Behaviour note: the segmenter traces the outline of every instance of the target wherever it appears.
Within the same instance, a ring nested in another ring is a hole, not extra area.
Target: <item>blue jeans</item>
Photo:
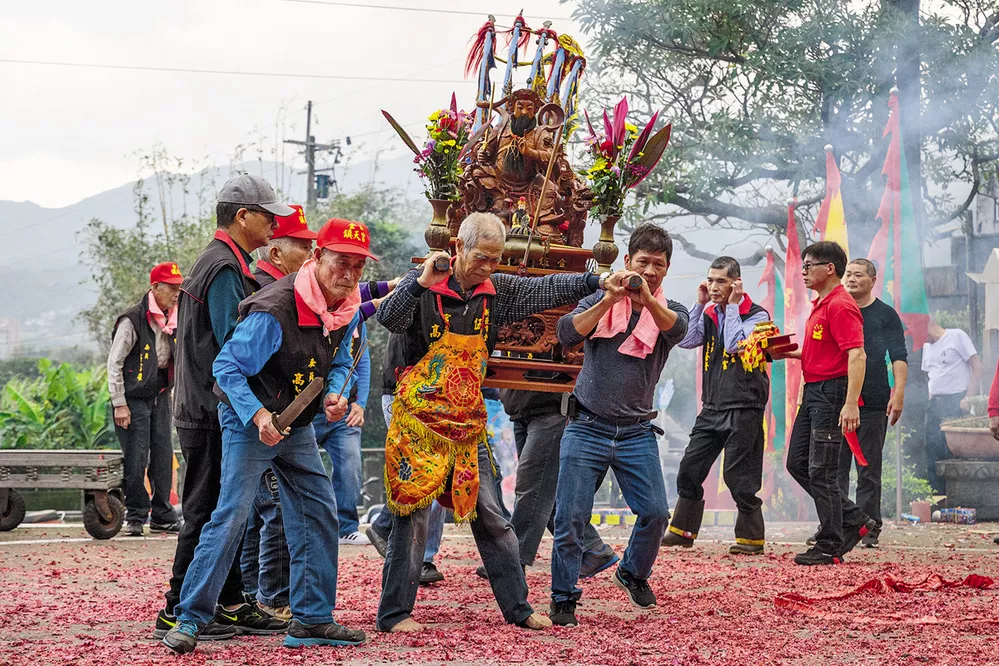
[[[217,506],[205,527],[184,581],[176,613],[180,620],[193,621],[202,627],[213,619],[217,599],[242,537],[261,476],[269,466],[277,478],[291,560],[290,575],[290,608],[294,617],[305,624],[330,623],[336,600],[338,541],[335,497],[317,448],[312,425],[296,428],[273,448],[261,443],[255,426],[244,427],[232,409],[223,403],[218,407],[222,429],[221,490]]]
[[[247,522],[240,562],[244,592],[253,596],[262,604],[274,608],[289,605],[289,577],[290,557],[287,546],[280,504],[277,480],[272,470],[268,469],[261,478],[260,486]]]
[[[613,470],[627,504],[637,515],[637,520],[619,569],[638,579],[648,579],[669,521],[668,504],[655,435],[649,422],[625,426],[611,425],[588,413],[581,413],[569,421],[561,442],[559,475],[556,494],[555,539],[552,562],[552,599],[557,602],[580,599],[582,591],[577,585],[584,546],[583,535],[592,513],[594,490],[598,481],[609,469]]]
[[[337,515],[339,523],[339,536],[344,537],[358,531],[359,524],[358,505],[361,495],[362,476],[361,459],[361,428],[346,425],[345,418],[333,424],[327,421],[324,413],[320,412],[313,421],[318,445],[324,449],[332,460],[332,485],[336,497]]]
[[[440,548],[443,536],[444,526],[448,510],[435,501],[431,506],[430,514],[423,557],[423,562],[432,564]],[[392,515],[386,507],[376,516],[370,528],[375,530],[387,540],[392,528]],[[391,408],[394,395],[382,395],[382,408],[387,428],[391,419]]]

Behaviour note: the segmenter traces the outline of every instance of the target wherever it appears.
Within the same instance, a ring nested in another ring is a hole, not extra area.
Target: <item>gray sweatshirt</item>
[[[688,325],[688,311],[680,302],[667,300],[668,308],[677,314],[677,321],[669,331],[660,332],[656,345],[646,358],[641,359],[618,352],[618,347],[625,341],[639,321],[640,313],[633,312],[626,331],[611,338],[590,338],[592,331],[585,336],[578,333],[572,324],[574,316],[587,310],[602,299],[603,291],[598,291],[579,302],[575,310],[558,321],[557,332],[559,340],[565,346],[574,346],[584,341],[584,362],[573,393],[585,409],[602,418],[616,420],[640,417],[652,411],[656,386],[671,349],[685,337]]]

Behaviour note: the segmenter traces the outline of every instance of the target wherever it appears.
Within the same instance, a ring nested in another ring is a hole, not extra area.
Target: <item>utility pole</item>
[[[339,158],[340,148],[340,141],[334,141],[328,144],[317,144],[315,138],[311,133],[312,105],[311,99],[307,105],[306,141],[285,140],[285,143],[304,146],[304,153],[307,166],[307,194],[306,209],[310,212],[314,211],[317,203],[316,190],[316,173],[315,164],[317,151],[323,151],[334,152]]]

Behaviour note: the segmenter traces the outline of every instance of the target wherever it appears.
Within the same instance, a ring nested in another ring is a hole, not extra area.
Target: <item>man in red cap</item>
[[[261,475],[270,466],[277,480],[291,561],[290,623],[284,643],[286,647],[358,645],[366,639],[362,631],[345,628],[332,619],[336,603],[338,529],[333,490],[320,457],[311,421],[322,408],[328,421],[339,421],[347,412],[352,377],[351,334],[358,321],[361,298],[358,282],[368,257],[374,258],[366,225],[332,218],[319,233],[317,250],[300,270],[253,294],[239,305],[240,321],[212,364],[216,395],[220,396],[219,417],[223,430],[222,481],[216,509],[203,529],[176,607],[176,625],[164,635],[163,643],[177,653],[193,652],[203,629],[214,619],[218,598],[236,554]],[[306,404],[298,404],[295,399],[315,378],[326,378],[326,389]],[[284,431],[275,426],[275,414],[293,419]]]
[[[289,583],[287,547],[282,522],[277,482],[272,471],[268,469],[261,478],[260,487],[247,524],[240,561],[244,593],[255,598],[262,611],[281,620],[290,620],[288,613]],[[259,250],[253,274],[261,289],[290,274],[297,272],[311,254],[317,234],[309,229],[302,206],[292,204],[293,213],[285,216],[275,215],[276,226],[268,244]]]
[[[298,271],[311,254],[317,234],[308,228],[303,208],[299,205],[291,205],[295,212],[287,216],[274,216],[277,226],[268,245],[260,249],[255,267],[254,274],[261,287],[266,286],[287,275]]]
[[[176,308],[182,277],[177,263],[165,262],[155,266],[150,273],[150,288],[136,305],[119,315],[113,328],[111,349],[107,360],[108,384],[117,435],[124,455],[124,485],[128,536],[142,536],[144,524],[151,513],[150,529],[154,532],[179,532],[181,524],[170,502],[172,474],[172,456],[169,391],[173,381],[173,352],[177,313]],[[143,484],[148,473],[152,492],[152,502]]]

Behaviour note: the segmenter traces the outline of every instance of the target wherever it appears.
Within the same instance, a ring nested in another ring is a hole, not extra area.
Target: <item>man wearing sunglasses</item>
[[[841,284],[847,263],[846,251],[834,241],[820,241],[805,248],[802,254],[802,273],[805,286],[818,294],[805,326],[802,349],[788,354],[773,354],[773,358],[800,358],[805,385],[803,399],[794,422],[786,462],[787,470],[814,500],[820,523],[815,546],[793,558],[796,563],[802,565],[837,564],[877,524],[842,492],[838,481],[840,452],[846,436],[852,436],[860,422],[859,401],[866,371],[862,314],[857,304]]]
[[[217,228],[214,238],[201,254],[181,286],[176,334],[176,358],[173,415],[187,469],[182,504],[185,523],[179,535],[166,604],[157,617],[154,637],[161,638],[177,624],[174,610],[201,534],[218,502],[221,480],[222,436],[218,413],[219,400],[213,392],[212,365],[221,348],[231,335],[237,323],[239,303],[260,288],[250,268],[251,252],[267,244],[277,226],[275,216],[290,216],[295,210],[279,201],[271,185],[261,177],[244,174],[227,181],[219,192],[216,210]],[[243,596],[238,555],[219,596],[216,617],[201,632],[201,640],[220,640],[234,637],[237,632],[247,634],[271,634],[285,631],[289,623],[271,617],[260,611],[254,600]]]

